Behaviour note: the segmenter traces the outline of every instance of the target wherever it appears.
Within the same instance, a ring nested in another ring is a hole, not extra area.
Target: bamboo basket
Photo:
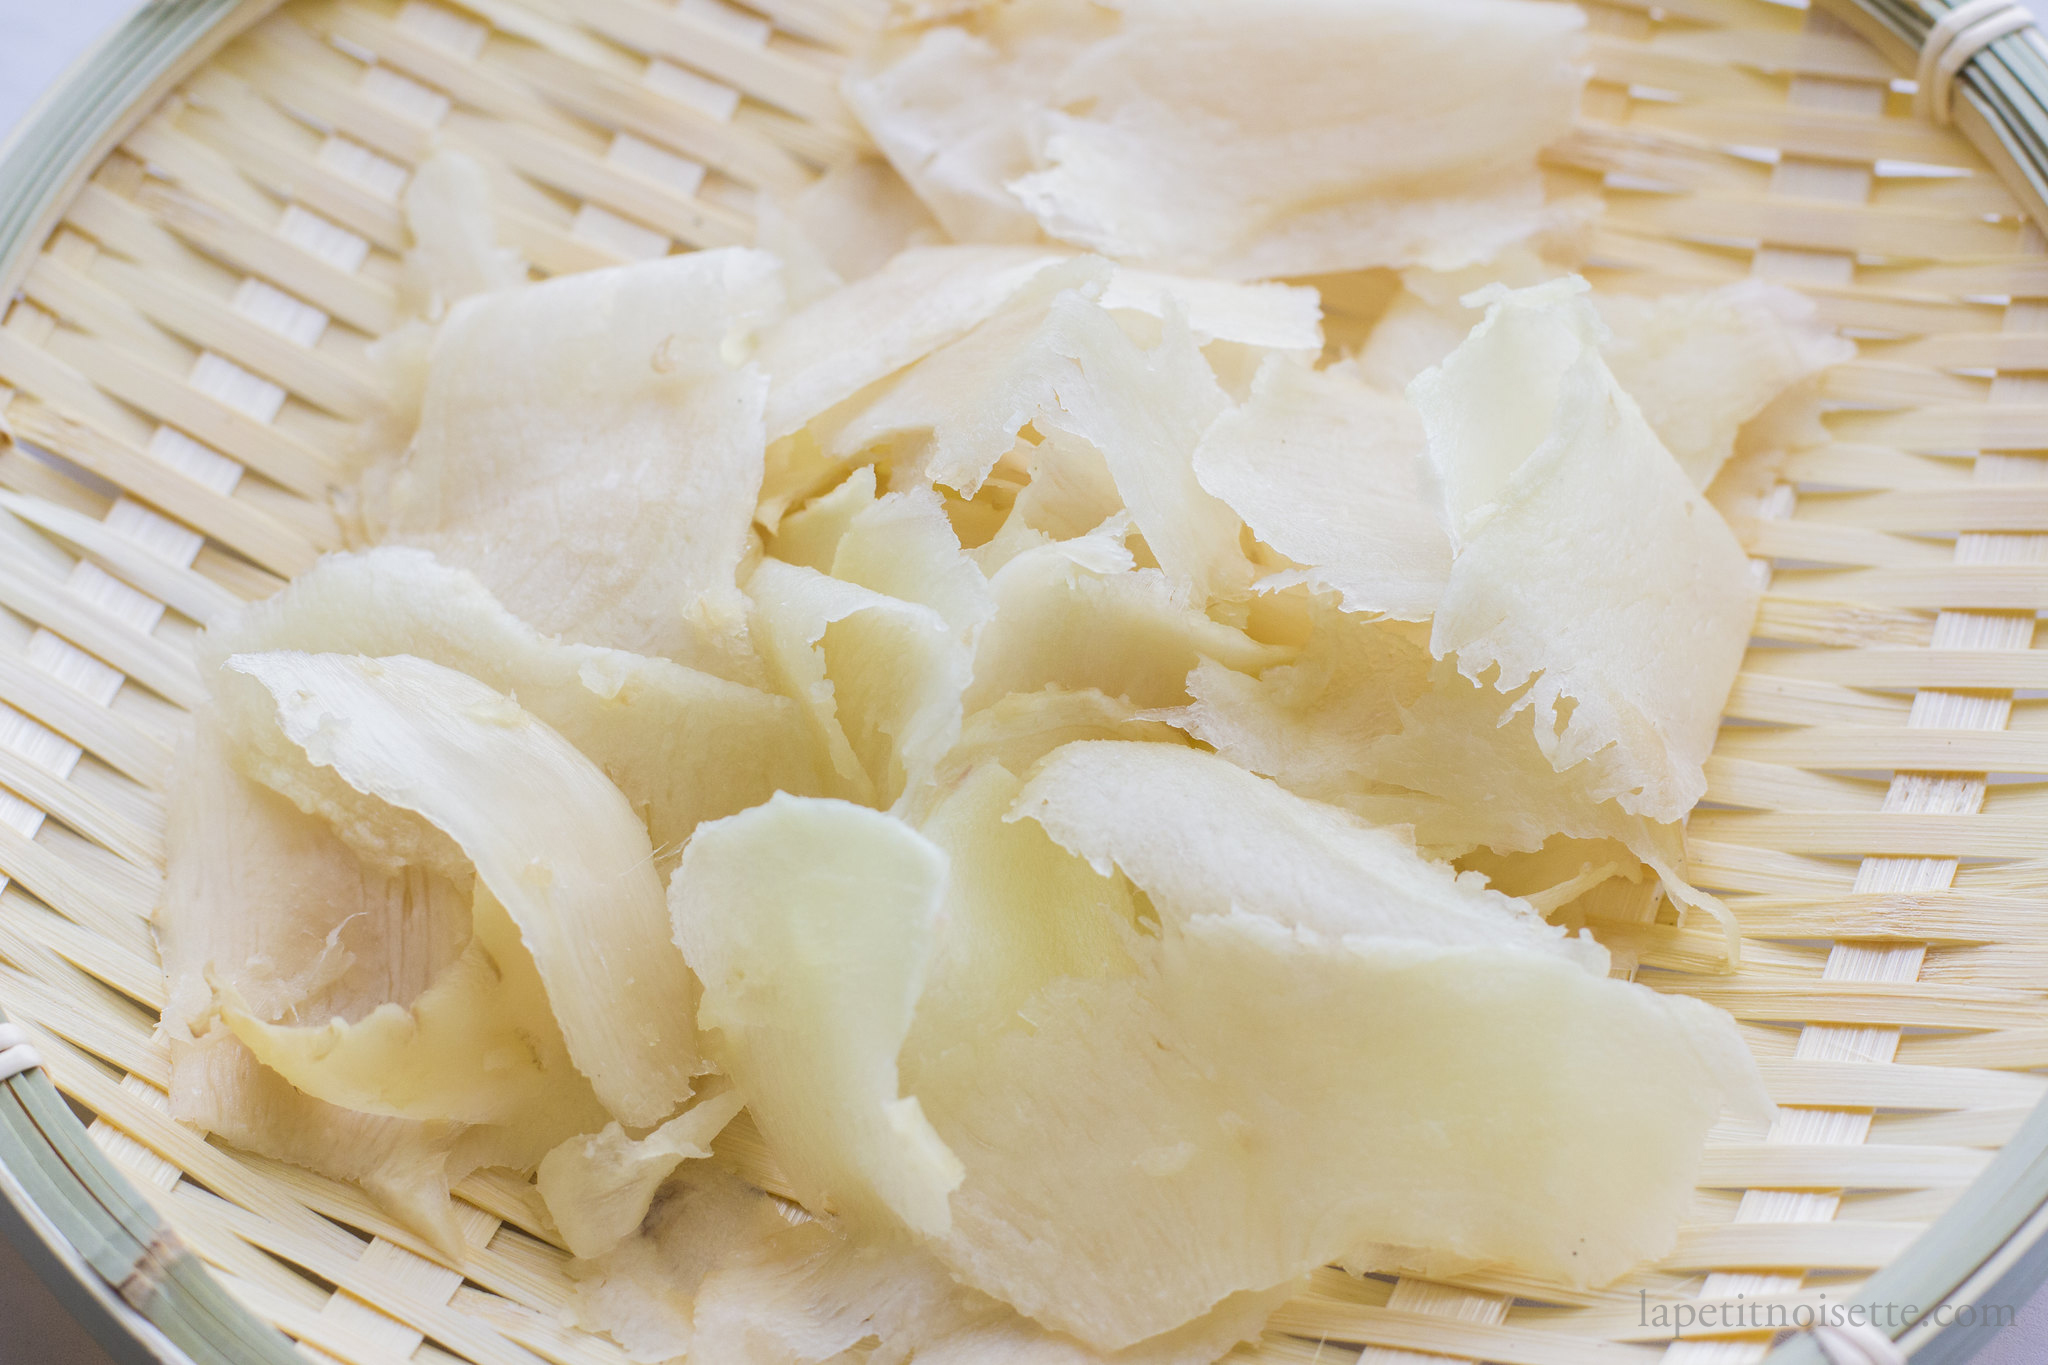
[[[618,1348],[560,1325],[569,1272],[529,1185],[488,1172],[459,1187],[469,1256],[451,1267],[351,1188],[202,1139],[166,1117],[167,1054],[152,1034],[164,988],[146,922],[162,872],[164,771],[181,710],[200,695],[186,640],[235,601],[263,596],[339,541],[325,489],[373,387],[365,347],[394,324],[405,177],[438,140],[475,154],[493,173],[503,234],[546,273],[749,239],[756,191],[785,192],[864,144],[835,95],[840,54],[884,0],[575,0],[557,24],[511,0],[159,0],[90,57],[0,163],[0,502],[17,520],[0,544],[0,1002],[47,1063],[0,1087],[0,1218],[121,1361],[624,1365]],[[2048,991],[2048,650],[2033,649],[2048,590],[2048,305],[2048,252],[2014,196],[1961,136],[1918,119],[1887,58],[1831,16],[1760,0],[1593,0],[1590,86],[1578,131],[1549,156],[1558,189],[1603,194],[1592,273],[1603,287],[1653,291],[1761,275],[1804,289],[1862,351],[1828,376],[1828,442],[1794,452],[1737,525],[1770,585],[1690,834],[1693,877],[1727,896],[1746,938],[1741,972],[1718,976],[1711,932],[1641,925],[1639,979],[1724,1006],[1741,1021],[1784,1112],[1771,1130],[1719,1129],[1674,1254],[1595,1293],[1482,1274],[1449,1284],[1322,1274],[1241,1361],[1473,1361],[1565,1365],[1762,1360],[1771,1332],[1682,1341],[1643,1320],[1647,1301],[2017,1305],[2048,1273]],[[1988,1330],[1893,1322],[1916,1362],[1963,1360]],[[1771,1357],[1818,1365],[1818,1345],[1799,1337]]]

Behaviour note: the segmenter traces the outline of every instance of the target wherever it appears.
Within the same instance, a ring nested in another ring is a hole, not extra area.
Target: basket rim
[[[37,1069],[0,1082],[0,1236],[8,1241],[117,1365],[285,1365],[302,1359],[286,1337],[245,1309],[175,1237],[91,1136],[48,1077]],[[24,274],[78,184],[161,98],[236,34],[281,4],[283,0],[148,0],[70,67],[0,146],[0,303],[14,299]],[[1846,1304],[1956,1305],[2021,1303],[2048,1282],[2048,1099],[2043,1100],[1967,1189],[1897,1260],[1873,1274]],[[1963,1365],[2000,1329],[1993,1323],[1935,1325],[1926,1319],[1892,1331],[1916,1365]],[[1799,1334],[1769,1352],[1768,1365],[1828,1365],[1812,1334]],[[153,1260],[159,1273],[143,1293],[123,1288],[129,1276]]]

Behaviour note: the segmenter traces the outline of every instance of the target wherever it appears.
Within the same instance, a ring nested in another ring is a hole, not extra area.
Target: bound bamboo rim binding
[[[559,1325],[568,1272],[527,1186],[483,1176],[461,1187],[470,1258],[450,1269],[351,1189],[199,1139],[162,1114],[165,1056],[151,1035],[162,986],[144,924],[159,870],[166,740],[192,690],[183,639],[232,601],[264,595],[337,541],[323,487],[370,389],[362,347],[392,324],[405,175],[440,137],[491,165],[506,235],[550,273],[748,237],[748,190],[860,151],[860,136],[836,108],[836,52],[874,18],[865,0],[593,1],[559,9],[512,0],[323,0],[286,7],[183,0],[147,7],[0,162],[0,418],[3,503],[41,548],[9,540],[0,569],[0,873],[0,1001],[44,1065],[0,1083],[0,1183],[42,1248],[138,1360],[177,1350],[199,1361],[623,1361],[617,1348]],[[1325,1276],[1280,1314],[1252,1358],[1544,1362],[1702,1360],[1702,1345],[1647,1321],[1651,1301],[1692,1306],[2020,1302],[2048,1269],[2048,1115],[2027,1115],[2048,1087],[2045,945],[2048,660],[2031,648],[2048,580],[2048,387],[2048,256],[1997,166],[2040,186],[2048,60],[2022,30],[1953,63],[1957,133],[1915,117],[1889,63],[1834,19],[1756,0],[1590,3],[1594,79],[1577,133],[1550,155],[1557,188],[1604,194],[1593,265],[1604,287],[1655,290],[1759,274],[1803,288],[1864,353],[1829,377],[1828,441],[1790,454],[1741,527],[1771,586],[1691,836],[1694,877],[1726,894],[1747,937],[1742,973],[1722,978],[1707,932],[1647,923],[1632,932],[1645,980],[1721,1003],[1743,1020],[1786,1116],[1771,1132],[1724,1131],[1710,1151],[1694,1218],[1672,1258],[1603,1292],[1575,1294],[1486,1274],[1447,1284]],[[1850,18],[1903,61],[1936,19],[1907,0],[1870,0]],[[1971,1332],[1926,1321],[1884,1327],[1922,1360],[1960,1359]],[[690,188],[615,150],[635,141],[710,167]],[[1716,1359],[1762,1359],[1769,1327],[1705,1348]],[[1772,1357],[1816,1364],[1848,1348],[1806,1334]]]

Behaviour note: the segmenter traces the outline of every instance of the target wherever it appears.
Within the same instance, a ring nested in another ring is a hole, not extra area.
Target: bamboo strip
[[[1730,718],[1779,724],[1817,724],[1830,723],[1879,725],[1903,723],[1911,703],[1900,697],[1864,691],[1812,679],[1745,673],[1738,676],[1723,714]]]
[[[1746,937],[1841,938],[1955,943],[2048,942],[2048,923],[2043,923],[2037,903],[2031,899],[1945,891],[1902,893],[1870,893],[1821,899],[1749,897],[1732,904]]]
[[[1990,1155],[1978,1149],[1941,1147],[1811,1145],[1758,1143],[1706,1149],[1700,1176],[1701,1185],[1737,1189],[1751,1188],[1836,1190],[1847,1188],[1866,1190],[1941,1187],[1958,1188],[1971,1182],[1989,1163]]]
[[[1850,567],[1893,567],[1946,564],[1949,558],[1947,546],[1939,542],[1913,539],[1863,527],[1794,520],[1739,520],[1731,521],[1746,551],[1754,557]]]
[[[271,329],[194,289],[117,260],[107,260],[93,271],[149,319],[201,350],[212,351],[345,419],[361,419],[377,402],[377,386],[371,375]]]
[[[1913,986],[1903,991],[1899,983],[1817,979],[1794,986],[1725,984],[1706,978],[1697,981],[1673,977],[1655,982],[1661,991],[1689,995],[1722,1008],[1739,1020],[1762,1020],[1867,1027],[1917,1027],[1955,1029],[1986,1029],[2022,1026],[2040,1017],[2041,1005],[2037,993],[1978,988]]]
[[[392,289],[361,275],[345,273],[311,252],[275,234],[248,224],[179,189],[152,183],[138,195],[138,205],[187,242],[231,268],[266,281],[368,334],[379,335],[391,329],[398,320],[397,300]]]
[[[1725,729],[1716,751],[1724,755],[1812,767],[1848,770],[1893,769],[1938,772],[2009,772],[2048,773],[2048,735],[1860,726],[1818,726],[1799,730]]]
[[[16,756],[10,751],[0,750],[0,784],[120,857],[159,867],[165,859],[161,831],[141,827],[98,803],[51,772]]]
[[[60,636],[179,705],[191,707],[203,701],[206,693],[188,656],[133,628],[130,624],[66,586],[46,578],[17,553],[0,548],[0,604]]]
[[[1763,639],[1785,642],[1850,647],[1923,646],[1929,643],[1933,623],[1931,615],[1896,607],[1832,601],[1767,592],[1760,603],[1755,635]]]
[[[317,449],[187,383],[78,334],[54,337],[50,354],[127,404],[305,497],[324,492],[334,478],[330,464]],[[123,434],[119,425],[100,422],[96,413],[70,404],[64,392],[35,384],[23,384],[30,393],[116,436]],[[0,367],[12,362],[0,353]]]
[[[86,700],[39,669],[0,653],[0,701],[21,711],[147,787],[161,787],[170,762],[170,750],[150,734],[123,717]]]
[[[302,571],[317,558],[321,547],[246,502],[226,497],[118,439],[40,403],[18,399],[5,413],[18,438],[66,458],[84,469],[125,487],[190,526],[249,556],[259,564],[286,576]]]
[[[239,608],[241,599],[194,572],[153,554],[129,540],[108,530],[100,521],[41,499],[0,493],[0,507],[65,544],[83,558],[203,626]]]
[[[70,267],[55,249],[37,260],[23,284],[23,295],[56,318],[81,331],[106,338],[144,353],[155,363],[173,369],[188,368],[193,358],[191,349],[161,329],[128,300],[99,287]],[[83,245],[89,253],[98,251],[87,239],[69,235],[68,241]]]
[[[1677,1249],[1659,1263],[1664,1269],[1679,1271],[1713,1271],[1729,1267],[1804,1272],[1811,1269],[1876,1270],[1895,1260],[1924,1229],[1922,1224],[1817,1222],[1809,1223],[1733,1223],[1716,1227],[1681,1228]]]
[[[280,199],[294,200],[386,251],[401,252],[409,241],[401,215],[394,202],[373,185],[324,165],[317,158],[317,149],[299,150],[267,135],[260,122],[224,116],[195,100],[179,115],[177,129],[229,157],[243,174]],[[363,157],[376,155],[363,148]]]
[[[2024,817],[1896,811],[1846,812],[1775,811],[1767,813],[1704,810],[1695,813],[1689,826],[1703,837],[1796,853],[1854,855],[1879,847],[1894,856],[1978,858],[2020,857],[2048,845],[2048,820]]]
[[[1399,1349],[1457,1354],[1504,1365],[1649,1365],[1657,1359],[1655,1351],[1621,1343],[1527,1331],[1521,1328],[1448,1321],[1441,1317],[1387,1307],[1295,1300],[1276,1312],[1268,1329],[1316,1339],[1383,1345]]]
[[[1892,607],[1994,611],[2038,611],[2048,607],[2048,583],[2036,567],[2023,564],[1952,565],[1909,569],[1785,570],[1774,576],[1773,594]]]
[[[1812,1060],[1770,1060],[1760,1064],[1773,1099],[1782,1104],[1829,1108],[1952,1109],[2032,1105],[2048,1094],[2048,1079],[1981,1068],[1982,1063],[1945,1065],[1876,1064],[1864,1061]]]

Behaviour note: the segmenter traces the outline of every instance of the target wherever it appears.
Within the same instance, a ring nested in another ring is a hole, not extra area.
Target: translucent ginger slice
[[[1111,279],[1107,263],[1081,257],[1048,270],[1022,289],[1003,311],[910,369],[832,435],[826,449],[847,460],[889,440],[922,437],[921,472],[933,482],[973,497],[1028,424],[1042,435],[1059,433],[1095,447],[1160,566],[1191,602],[1238,594],[1250,581],[1250,567],[1239,550],[1237,516],[1199,485],[1190,462],[1197,443],[1228,402],[1181,316],[1169,316],[1154,346],[1140,347],[1096,299]],[[1154,305],[1173,311],[1169,297]]]
[[[595,1258],[571,1261],[568,1268],[575,1281],[563,1316],[570,1325],[608,1334],[637,1363],[656,1365],[689,1355],[693,1347],[695,1300],[705,1280],[714,1272],[752,1254],[791,1225],[778,1204],[716,1161],[687,1161],[658,1190],[641,1226]]]
[[[992,315],[1034,276],[1063,257],[1061,253],[1026,247],[946,246],[907,249],[876,273],[829,294],[779,323],[763,337],[755,359],[772,381],[765,418],[769,442],[789,436],[831,408],[958,337]]]
[[[947,871],[945,854],[904,825],[883,814],[844,802],[778,796],[762,806],[698,830],[669,888],[675,939],[704,988],[698,1019],[710,1054],[729,1076],[808,1207],[868,1226],[903,1226],[926,1236],[949,1226],[948,1195],[959,1182],[959,1164],[927,1123],[917,1098],[900,1094],[897,1062],[932,956]]]
[[[1033,169],[1030,121],[1048,106],[1062,73],[1089,44],[1115,30],[1111,14],[1085,0],[1028,0],[980,11],[973,29],[949,25],[928,29],[858,65],[843,82],[848,103],[873,139],[955,241],[1031,243],[1039,238],[1038,224],[1006,185]]]
[[[755,608],[754,635],[778,685],[803,707],[818,742],[832,766],[838,792],[855,801],[889,803],[928,772],[955,740],[972,654],[938,611],[809,569],[764,558],[747,584]]]
[[[1230,507],[1260,540],[1304,567],[1265,579],[1270,587],[1300,581],[1340,594],[1345,608],[1419,622],[1433,614],[1450,570],[1450,548],[1436,517],[1437,504],[1420,418],[1402,397],[1377,392],[1337,370],[1319,372],[1284,357],[1272,357],[1259,367],[1247,403],[1226,414],[1210,428],[1194,455],[1194,471],[1205,489]]]
[[[440,320],[454,304],[467,297],[526,284],[529,266],[517,251],[498,243],[489,176],[480,162],[462,153],[444,149],[437,151],[420,164],[405,187],[404,206],[413,244],[406,254],[407,283],[415,296],[415,309],[427,320]]]
[[[567,741],[497,691],[465,675],[409,656],[382,659],[279,651],[233,657],[227,667],[256,685],[228,690],[222,704],[272,708],[280,733],[304,755],[296,768],[273,758],[261,780],[348,831],[372,830],[397,818],[433,829],[473,865],[477,877],[508,911],[535,963],[571,1056],[607,1110],[626,1123],[643,1126],[661,1121],[689,1094],[699,1063],[691,1013],[695,984],[670,943],[661,887],[645,828],[615,786]]]
[[[1102,534],[1033,548],[1012,558],[990,579],[997,612],[979,636],[967,710],[978,710],[1013,692],[1035,692],[1051,685],[1071,692],[1092,689],[1141,707],[1170,707],[1186,701],[1186,676],[1204,656],[1250,672],[1285,659],[1289,651],[1261,643],[1185,604],[1163,572],[1137,568],[1116,535]]]
[[[193,1041],[171,1041],[170,1115],[236,1147],[359,1186],[396,1219],[458,1265],[468,1249],[450,1197],[452,1187],[483,1166],[530,1167],[546,1149],[520,1151],[515,1130],[359,1114],[312,1098],[263,1066],[227,1028],[217,1026]]]
[[[821,795],[825,789],[819,751],[794,701],[660,659],[550,639],[505,610],[472,575],[411,547],[383,547],[365,553],[325,557],[275,597],[247,606],[237,617],[210,628],[198,642],[201,671],[211,676],[230,655],[283,649],[385,656],[408,654],[456,670],[510,695],[601,768],[643,816],[665,871],[696,824],[757,805],[776,790]],[[268,726],[267,716],[245,716]]]
[[[1356,355],[1333,368],[1348,370],[1370,385],[1391,393],[1401,393],[1420,373],[1441,363],[1484,317],[1484,307],[1471,297],[1494,283],[1517,289],[1532,287],[1561,277],[1566,271],[1535,243],[1523,243],[1506,249],[1489,261],[1449,271],[1416,267],[1401,271],[1401,286],[1388,301]]]
[[[780,309],[779,264],[764,253],[725,248],[557,278],[537,286],[473,298],[456,307],[435,340],[419,427],[408,452],[370,487],[366,500],[374,538],[423,546],[475,574],[509,609],[541,631],[579,642],[667,656],[726,674],[743,665],[744,647],[716,627],[740,620],[731,599],[761,486],[767,380],[744,361],[748,339]],[[690,608],[709,603],[712,620],[693,621]]]
[[[1734,451],[1738,429],[1793,384],[1855,355],[1855,346],[1815,321],[1813,300],[1782,287],[1751,279],[1713,290],[1648,296],[1608,295],[1595,299],[1601,318],[1613,332],[1601,349],[1616,378],[1698,488],[1705,489]]]
[[[820,1365],[872,1341],[873,1360],[915,1360],[938,1365],[1208,1365],[1239,1341],[1252,1339],[1284,1294],[1239,1296],[1188,1327],[1130,1350],[1104,1355],[1022,1318],[1006,1306],[956,1283],[932,1255],[902,1240],[855,1236],[814,1221],[792,1226],[768,1199],[713,1163],[692,1163],[665,1187],[643,1230],[600,1259],[572,1267],[579,1280],[570,1310],[579,1325],[608,1332],[638,1361],[664,1361],[686,1354],[736,1365]]]
[[[835,546],[830,570],[835,578],[935,610],[966,650],[995,609],[986,576],[963,550],[938,496],[926,488],[888,494],[854,514]]]
[[[520,1166],[539,1158],[540,1151],[513,1150],[508,1132],[355,1113],[307,1096],[261,1065],[218,1018],[218,995],[233,995],[266,1022],[362,1017],[386,1004],[409,1005],[462,951],[469,932],[469,891],[418,867],[389,873],[361,862],[327,824],[235,770],[213,706],[197,709],[173,769],[168,805],[168,866],[155,921],[168,992],[162,1018],[170,1055],[170,1103],[173,1116],[247,1150],[357,1184],[399,1220],[449,1256],[459,1256],[463,1241],[449,1198],[450,1186],[487,1159]]]
[[[1118,265],[1100,301],[1111,312],[1133,311],[1163,320],[1176,315],[1184,319],[1196,342],[1206,348],[1219,341],[1264,351],[1278,350],[1312,359],[1323,350],[1322,307],[1316,290],[1275,281],[1243,282],[1165,273]]]
[[[1464,942],[1444,941],[1437,904],[1417,899],[1369,933],[1333,936],[1238,909],[1210,915],[1176,892],[1152,892],[1166,926],[1135,974],[1058,982],[1031,1006],[1032,1027],[1002,1034],[958,1085],[923,1087],[926,1109],[967,1170],[939,1253],[956,1275],[1047,1325],[1109,1351],[1170,1329],[1248,1287],[1269,1287],[1336,1258],[1388,1265],[1387,1247],[1424,1266],[1481,1263],[1579,1286],[1602,1283],[1669,1250],[1691,1202],[1704,1137],[1724,1104],[1768,1112],[1754,1064],[1730,1019],[1705,1005],[1605,977],[1595,963],[1544,950],[1505,913],[1491,930],[1474,917]],[[1289,864],[1260,861],[1232,877],[1238,883],[1281,873]],[[1388,862],[1378,869],[1383,885],[1415,882]]]
[[[1407,831],[1376,827],[1337,807],[1300,797],[1215,755],[1184,747],[1115,741],[1087,741],[1064,746],[1045,760],[1017,798],[1012,816],[1036,821],[1055,842],[1105,875],[1117,869],[1144,891],[1164,916],[1223,915],[1235,908],[1328,935],[1392,936],[1445,947],[1488,941],[1567,960],[1593,973],[1605,971],[1605,953],[1589,940],[1567,938],[1526,907],[1417,854]]]
[[[770,555],[786,563],[830,574],[839,543],[855,516],[876,501],[878,484],[874,466],[864,465],[854,469],[840,484],[813,498],[781,519],[768,548]]]
[[[467,949],[407,1007],[388,1001],[354,1022],[336,1016],[325,1023],[278,1024],[254,1016],[230,993],[222,1009],[222,1019],[257,1059],[307,1095],[358,1113],[477,1124],[501,1123],[602,1124],[606,1116],[573,1062],[552,1014],[540,974],[503,905],[479,882],[473,909],[473,935]]]
[[[1124,5],[1122,31],[1087,48],[1061,73],[1045,106],[1029,123],[1037,168],[1007,184],[1050,236],[1153,268],[1245,278],[1314,274],[1420,262],[1446,268],[1484,259],[1545,225],[1536,152],[1569,129],[1585,72],[1576,59],[1583,18],[1570,6],[1446,0],[1423,7],[1397,0],[1342,4],[1311,0],[1248,9],[1224,0],[1144,0]]]
[[[928,444],[919,462],[925,478],[972,498],[998,461],[1016,444],[1019,431],[1058,401],[1059,388],[1084,383],[1062,322],[1072,315],[1072,308],[1054,309],[1070,292],[1083,301],[1101,296],[1112,267],[1098,258],[1084,257],[1052,263],[1023,286],[992,316],[903,371],[868,404],[851,413],[823,442],[833,457],[849,460],[893,440],[919,435]]]
[[[570,1138],[543,1157],[537,1172],[537,1188],[566,1246],[576,1257],[598,1257],[635,1232],[646,1217],[661,1184],[685,1161],[709,1158],[712,1142],[743,1106],[739,1093],[730,1090],[704,1098],[641,1139],[633,1140],[614,1121],[599,1131]]]
[[[1120,491],[1101,452],[1087,441],[1055,428],[1028,450],[1029,480],[1013,502],[1011,522],[1055,540],[1073,540],[1101,528],[1124,508]],[[1042,542],[1034,539],[1026,548]]]
[[[1374,742],[1356,762],[1379,789],[1343,802],[1375,821],[1412,825],[1419,843],[1455,856],[1479,846],[1504,853],[1537,851],[1555,836],[1618,842],[1655,873],[1675,903],[1705,913],[1722,927],[1730,970],[1741,961],[1741,930],[1725,903],[1693,886],[1685,873],[1683,829],[1675,822],[1657,822],[1624,809],[1609,793],[1614,784],[1607,771],[1619,756],[1611,748],[1560,772],[1544,754],[1534,730],[1534,717],[1514,698],[1464,677],[1450,658],[1432,668],[1427,689],[1403,707],[1397,728]]]
[[[1099,449],[1132,520],[1179,599],[1199,607],[1216,598],[1241,596],[1251,581],[1251,568],[1240,550],[1237,514],[1201,486],[1192,464],[1196,448],[1211,424],[1224,413],[1229,403],[1181,317],[1168,317],[1157,344],[1146,350],[1129,340],[1106,310],[1070,297],[1054,302],[1061,327],[1072,329],[1067,343],[1086,383],[1061,389],[1058,405],[1037,418],[1038,429],[1060,431]]]
[[[169,993],[161,1017],[173,1041],[189,1041],[210,1027],[218,987],[235,993],[253,1015],[266,1020],[360,1016],[387,1002],[408,1004],[461,952],[469,934],[469,890],[419,867],[390,871],[363,864],[327,823],[238,771],[216,706],[198,708],[173,766],[167,806],[167,863],[164,894],[153,917]]]
[[[913,1024],[898,1057],[903,1083],[912,1092],[940,1079],[982,1040],[1013,1024],[1032,997],[1054,979],[1132,970],[1126,945],[1138,915],[1126,884],[1063,852],[1035,822],[1005,820],[1024,783],[1000,763],[989,761],[976,765],[950,785],[916,826],[946,857],[949,870],[942,918]]]
[[[1028,774],[1043,757],[1065,744],[1084,739],[1122,739],[1158,743],[1179,743],[1182,736],[1167,723],[1145,717],[1132,704],[1091,689],[1076,691],[1048,688],[1039,691],[1012,693],[965,717],[960,739],[941,768],[941,776],[960,774],[980,763],[996,763],[1017,774]]]
[[[1310,608],[1312,626],[1306,644],[1292,660],[1266,669],[1255,677],[1205,658],[1187,678],[1188,707],[1149,714],[1178,726],[1242,768],[1272,778],[1299,795],[1339,802],[1380,780],[1372,746],[1402,728],[1405,709],[1429,688],[1432,668],[1425,627],[1377,622],[1340,610],[1325,598],[1316,598]]]
[[[1422,414],[1456,553],[1431,638],[1434,655],[1456,655],[1460,672],[1507,692],[1529,684],[1519,703],[1534,710],[1536,741],[1561,772],[1606,750],[1593,792],[1655,822],[1679,820],[1706,790],[1703,769],[1754,618],[1756,594],[1742,549],[1616,382],[1597,349],[1597,322],[1576,279],[1491,296],[1487,318],[1442,366],[1417,379],[1408,392]]]

